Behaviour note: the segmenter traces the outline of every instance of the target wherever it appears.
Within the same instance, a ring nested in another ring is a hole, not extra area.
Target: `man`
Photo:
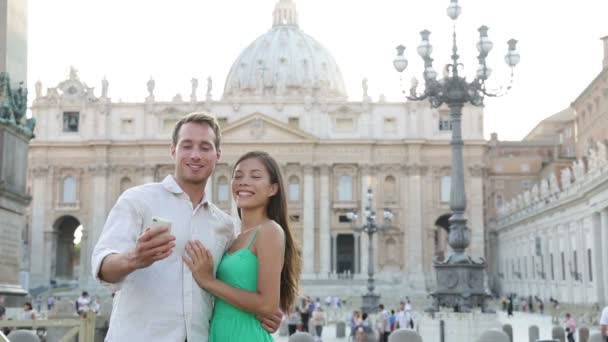
[[[92,274],[115,293],[113,309],[106,341],[194,342],[207,341],[213,302],[212,295],[199,288],[182,259],[186,243],[191,240],[199,240],[207,247],[213,257],[216,267],[235,236],[232,218],[210,202],[205,187],[221,156],[220,142],[221,136],[217,119],[208,113],[191,113],[177,122],[173,131],[170,154],[175,163],[175,175],[169,175],[160,183],[153,183],[131,188],[122,194],[109,214],[92,256]],[[278,313],[273,317],[264,319],[262,324],[267,331],[274,332],[278,328],[282,314]],[[172,223],[160,227],[151,225],[154,215]]]
[[[397,324],[399,329],[405,329],[410,328],[412,320],[411,313],[411,306],[410,306],[409,310],[405,302],[401,302],[400,305],[400,310],[397,314]],[[413,330],[413,325],[412,328]]]
[[[55,298],[52,294],[47,297],[47,309],[49,312],[53,309],[55,301]]]
[[[91,299],[87,291],[83,291],[80,297],[77,299],[76,304],[77,312],[79,316],[84,318],[86,314],[90,309]]]
[[[390,316],[388,312],[385,308],[383,304],[378,304],[378,313],[376,327],[378,331],[380,337],[380,341],[384,342],[388,342],[388,338],[391,332],[390,323]]]
[[[602,338],[604,341],[608,342],[608,306],[606,306],[603,310],[601,314],[600,321],[600,330]]]

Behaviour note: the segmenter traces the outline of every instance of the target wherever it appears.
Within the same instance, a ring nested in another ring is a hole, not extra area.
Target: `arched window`
[[[221,176],[218,180],[218,202],[227,202],[229,199],[229,186],[227,177],[223,176]]]
[[[384,185],[384,191],[385,201],[388,202],[394,202],[397,200],[396,195],[397,190],[396,187],[396,178],[391,175],[390,175],[385,178]]]
[[[63,179],[63,193],[62,202],[65,203],[76,203],[77,199],[76,196],[76,182],[75,178],[71,176],[68,176]]]
[[[120,193],[122,193],[131,187],[132,187],[132,182],[130,178],[128,177],[123,177],[120,182]]]
[[[289,194],[289,201],[294,202],[298,202],[300,199],[300,182],[298,177],[296,176],[291,176],[289,179],[289,190],[288,188]]]
[[[352,193],[352,176],[344,175],[339,178],[338,200],[341,201],[352,201],[353,198]]]

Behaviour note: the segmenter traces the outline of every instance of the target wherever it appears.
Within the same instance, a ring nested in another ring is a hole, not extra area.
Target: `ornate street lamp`
[[[470,231],[467,227],[464,215],[466,207],[466,199],[464,180],[461,126],[462,108],[467,103],[477,106],[483,106],[484,96],[494,97],[504,95],[511,87],[513,76],[513,69],[521,59],[516,49],[516,40],[512,39],[508,41],[508,51],[505,57],[505,62],[511,69],[511,80],[507,88],[500,92],[491,92],[485,87],[492,70],[486,64],[486,58],[493,45],[487,34],[488,27],[482,25],[479,29],[479,41],[477,45],[479,66],[474,79],[470,83],[460,73],[463,66],[459,61],[456,39],[455,22],[462,10],[457,0],[451,0],[446,13],[454,22],[451,62],[444,67],[442,79],[437,79],[438,73],[433,69],[432,46],[429,39],[430,31],[426,30],[420,32],[422,39],[417,51],[424,61],[423,79],[424,83],[424,92],[418,93],[418,80],[413,78],[407,99],[414,101],[429,100],[432,108],[437,108],[446,104],[450,110],[452,129],[452,155],[450,205],[452,215],[449,221],[449,229],[448,242],[452,250],[447,259],[434,261],[437,279],[437,290],[430,295],[434,298],[433,309],[438,310],[440,306],[451,306],[457,311],[467,311],[479,305],[485,310],[485,300],[488,295],[484,289],[484,271],[486,264],[484,260],[475,261],[464,253],[470,242]],[[393,64],[398,72],[403,72],[409,64],[404,55],[405,47],[399,44]]]
[[[390,209],[385,208],[383,214],[385,225],[378,225],[376,222],[376,213],[372,209],[372,204],[373,196],[372,189],[368,187],[367,196],[367,203],[364,209],[362,226],[357,226],[356,223],[358,216],[355,211],[347,212],[347,218],[351,223],[355,232],[362,232],[368,234],[368,274],[367,293],[362,295],[362,310],[369,313],[374,312],[379,304],[379,294],[374,293],[374,266],[373,257],[374,253],[373,242],[373,235],[378,232],[382,232],[391,228],[390,224],[393,218],[393,214]]]

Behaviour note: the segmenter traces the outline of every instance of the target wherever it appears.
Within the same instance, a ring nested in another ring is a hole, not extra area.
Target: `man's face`
[[[217,149],[214,142],[216,137],[210,125],[191,122],[182,125],[178,133],[178,138],[177,145],[171,146],[171,155],[176,163],[176,169],[175,176],[178,181],[191,184],[200,185],[204,185],[209,177],[212,173],[218,160],[220,159],[221,151]]]

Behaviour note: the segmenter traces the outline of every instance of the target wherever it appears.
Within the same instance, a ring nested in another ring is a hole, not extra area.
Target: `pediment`
[[[270,142],[315,142],[317,138],[297,128],[292,127],[284,123],[262,114],[258,113],[254,113],[230,124],[222,130],[222,140],[228,143],[239,142],[249,142],[253,141]]]

